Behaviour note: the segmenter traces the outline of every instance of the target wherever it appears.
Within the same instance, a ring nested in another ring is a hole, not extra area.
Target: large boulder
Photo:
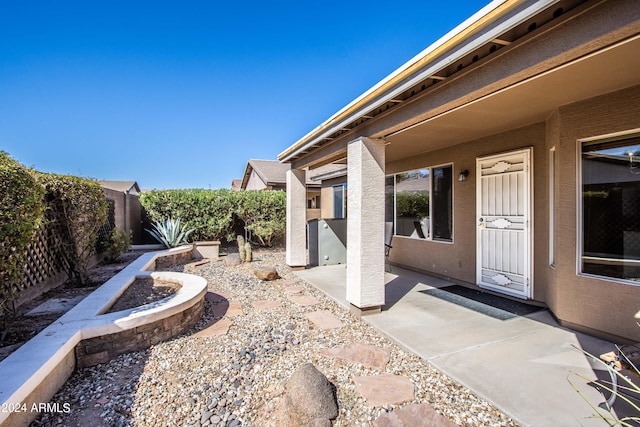
[[[269,405],[270,410],[257,422],[257,426],[282,427],[296,427],[300,426],[315,427],[331,427],[333,419],[338,417],[338,408],[335,387],[313,364],[307,363],[296,370],[286,382],[282,394]]]
[[[258,267],[254,270],[254,274],[261,280],[270,281],[275,280],[280,278],[280,277],[275,267],[271,266],[264,266],[262,267]]]

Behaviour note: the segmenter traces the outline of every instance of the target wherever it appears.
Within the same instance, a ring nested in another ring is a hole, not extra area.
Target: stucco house
[[[277,159],[292,167],[287,173],[287,263],[293,267],[305,267],[305,217],[297,214],[306,204],[305,181],[317,168],[329,164],[346,165],[347,263],[346,297],[355,312],[375,313],[385,304],[384,257],[385,225],[394,229],[390,262],[488,292],[547,306],[562,325],[616,341],[640,341],[640,170],[640,3],[635,0],[515,0],[490,3],[282,152]]]
[[[277,160],[262,160],[250,159],[246,166],[244,174],[239,186],[239,190],[255,190],[286,191],[286,173],[290,168],[290,164],[282,163]],[[322,190],[323,187],[327,187],[331,183],[336,171],[345,170],[345,165],[328,165],[318,169],[313,174],[309,174],[305,183],[306,193],[306,220],[318,218],[322,215],[323,201],[323,193],[330,194]],[[333,199],[324,198],[324,200],[330,200],[325,210],[332,206]],[[345,171],[341,174],[345,177]],[[327,181],[323,186],[323,180]]]

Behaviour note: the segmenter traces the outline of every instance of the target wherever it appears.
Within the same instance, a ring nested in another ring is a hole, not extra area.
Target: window
[[[346,184],[342,184],[333,186],[333,209],[334,213],[333,218],[338,219],[342,218],[346,218],[346,205],[347,199],[346,188]]]
[[[636,136],[631,138],[582,142],[582,173],[582,240],[581,272],[615,278],[640,281],[640,137]]]
[[[452,171],[452,165],[428,168],[397,174],[386,178],[385,221],[393,223],[394,235],[421,239],[452,241],[452,219],[453,215],[452,192],[453,188]]]
[[[312,197],[307,199],[307,208],[310,209],[319,209],[321,208],[320,201],[320,195],[316,195]]]

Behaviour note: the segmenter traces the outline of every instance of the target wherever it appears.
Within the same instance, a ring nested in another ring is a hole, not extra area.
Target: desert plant
[[[244,236],[238,235],[236,239],[237,241],[239,254],[240,260],[241,262],[245,262],[246,258],[246,254],[245,241],[243,237]]]
[[[195,229],[187,229],[187,224],[181,225],[180,218],[173,219],[169,217],[164,220],[156,222],[152,225],[154,230],[144,229],[148,232],[157,240],[167,248],[171,248],[176,247],[184,243],[186,243],[189,236]]]
[[[252,250],[250,242],[246,242],[245,245],[245,262],[252,262]]]

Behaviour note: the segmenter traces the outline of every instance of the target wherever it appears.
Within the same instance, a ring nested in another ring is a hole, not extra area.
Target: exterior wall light
[[[460,182],[466,181],[469,175],[469,172],[466,168],[459,173],[458,180]]]

